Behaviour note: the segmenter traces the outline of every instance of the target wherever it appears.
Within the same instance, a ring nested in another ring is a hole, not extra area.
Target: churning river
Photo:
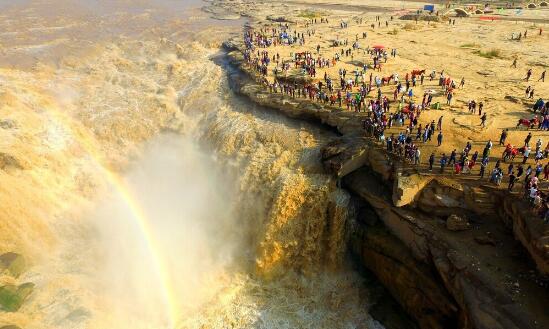
[[[151,0],[74,0],[0,1],[0,151],[17,160],[18,166],[5,165],[0,172],[0,252],[16,251],[26,256],[30,267],[18,280],[36,284],[34,291],[17,313],[0,312],[0,325],[16,324],[23,328],[328,328],[381,328],[368,314],[368,291],[363,278],[346,263],[349,194],[337,187],[334,179],[324,173],[320,161],[320,147],[336,136],[314,125],[285,118],[277,112],[257,106],[231,92],[219,47],[222,40],[241,31],[243,21],[214,21],[200,10],[201,1]]]

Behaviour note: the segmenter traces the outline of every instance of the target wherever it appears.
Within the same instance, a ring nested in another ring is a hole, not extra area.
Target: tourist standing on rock
[[[511,66],[512,67],[517,68],[517,58],[514,58],[513,62]]]
[[[470,170],[472,170],[476,163],[478,158],[478,153],[479,155],[478,151],[475,151],[475,152],[472,157],[471,160],[469,167]]]
[[[547,163],[544,167],[543,171],[544,175],[544,180],[548,180],[549,178],[549,163]]]
[[[514,186],[516,180],[516,176],[511,171],[511,174],[509,176],[509,180],[508,191],[511,192]]]
[[[485,173],[486,168],[488,164],[488,157],[484,157],[481,162],[480,173],[479,172],[480,178],[483,178]]]
[[[472,145],[470,141],[468,141],[465,148],[464,149],[464,153],[469,154],[470,150],[472,149]]]
[[[441,146],[443,138],[443,136],[442,131],[440,131],[437,137],[438,146]]]
[[[481,118],[481,125],[484,129],[485,128],[485,124],[487,117],[486,113],[484,113]]]
[[[535,173],[535,178],[538,179],[539,179],[539,175],[543,172],[543,168],[541,164],[542,163],[538,163],[536,166]]]
[[[525,171],[526,175],[524,181],[525,188],[528,190],[529,186],[531,186],[532,181],[530,175],[531,177],[532,172],[532,168],[530,164]]]
[[[532,134],[530,133],[529,132],[524,141],[525,144],[523,145],[526,147],[530,146],[529,145],[529,143],[532,137]]]
[[[544,82],[545,77],[546,73],[546,70],[544,70],[541,75],[540,79],[537,80],[540,81]]]
[[[539,165],[540,166],[542,165],[539,162],[543,159],[543,155],[541,151],[542,150],[536,150],[535,155],[535,163]]]
[[[456,161],[456,149],[454,149],[451,153],[448,163],[449,165],[453,163],[454,165]]]
[[[517,168],[517,174],[516,178],[519,179],[522,175],[524,172],[524,168],[522,164],[519,164]]]
[[[432,171],[434,162],[435,160],[435,156],[434,152],[432,152],[429,158],[429,170]],[[549,167],[549,162],[548,165]]]
[[[499,145],[505,145],[505,143],[508,133],[508,129],[504,129],[501,134],[499,142]]]
[[[487,149],[490,151],[493,145],[492,140],[491,142],[491,138],[487,143],[485,147]]]
[[[440,116],[438,120],[437,126],[437,130],[442,130],[442,124],[443,116]]]
[[[536,152],[541,152],[541,147],[543,143],[541,139],[542,138],[538,138],[537,142],[536,143]]]
[[[486,145],[483,151],[483,159],[489,157],[490,152],[492,145],[492,144],[491,140],[489,140]]]
[[[447,163],[447,158],[445,154],[443,153],[441,158],[440,161],[440,173],[444,173],[444,170]]]
[[[528,82],[532,74],[532,69],[528,69],[525,79],[526,82]]]
[[[539,196],[538,191],[538,189],[534,186],[533,185],[530,189],[530,191],[529,196],[531,205],[534,206],[536,202],[536,197],[538,197]]]
[[[529,146],[525,146],[524,152],[523,155],[524,155],[522,163],[525,164],[527,162],[529,155],[531,151]]]

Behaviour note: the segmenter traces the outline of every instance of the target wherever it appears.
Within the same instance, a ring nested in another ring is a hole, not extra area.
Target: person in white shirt
[[[529,196],[530,198],[530,202],[532,202],[533,203],[538,191],[537,190],[535,187],[531,187],[530,190]]]
[[[524,154],[523,162],[521,163],[525,164],[528,159],[530,152],[530,147],[526,146],[523,154]]]

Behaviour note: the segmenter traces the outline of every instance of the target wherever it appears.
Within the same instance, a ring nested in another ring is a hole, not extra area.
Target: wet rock
[[[20,162],[14,157],[11,155],[6,153],[0,152],[0,170],[19,169],[19,170],[24,169]]]
[[[87,310],[83,308],[79,308],[70,312],[66,317],[67,320],[69,320],[74,323],[82,323],[88,319],[92,318],[92,314]]]
[[[12,129],[17,127],[16,122],[10,119],[6,119],[4,120],[0,120],[0,128],[5,129]]]
[[[23,256],[19,254],[10,252],[0,255],[0,274],[5,275],[9,275],[16,278],[20,276],[24,272],[26,268],[26,264],[25,260]]]
[[[458,215],[452,214],[447,218],[446,223],[446,228],[451,231],[462,231],[470,229],[470,224],[466,218]]]
[[[482,236],[478,236],[474,237],[475,242],[482,245],[490,245],[495,246],[497,245],[497,241],[491,237],[487,236],[488,235],[484,235]]]
[[[18,310],[33,291],[35,284],[28,282],[30,283],[25,283],[18,286],[9,284],[4,286],[0,287],[0,310],[11,312],[15,312]]]

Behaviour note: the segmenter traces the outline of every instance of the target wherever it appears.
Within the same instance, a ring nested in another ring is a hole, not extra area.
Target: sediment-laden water
[[[4,153],[0,178],[0,253],[14,251],[23,254],[29,261],[28,269],[17,282],[33,282],[37,287],[17,313],[0,312],[0,325],[15,324],[25,328],[375,328],[379,326],[368,315],[368,291],[360,276],[345,263],[346,223],[351,218],[348,193],[337,188],[334,179],[324,173],[319,162],[319,147],[335,136],[317,127],[288,119],[233,95],[228,87],[223,65],[216,64],[219,42],[231,31],[239,32],[236,24],[213,22],[187,3],[166,0],[129,2],[31,1],[4,5],[0,38],[0,152]],[[14,278],[0,277],[0,284],[13,283]]]

